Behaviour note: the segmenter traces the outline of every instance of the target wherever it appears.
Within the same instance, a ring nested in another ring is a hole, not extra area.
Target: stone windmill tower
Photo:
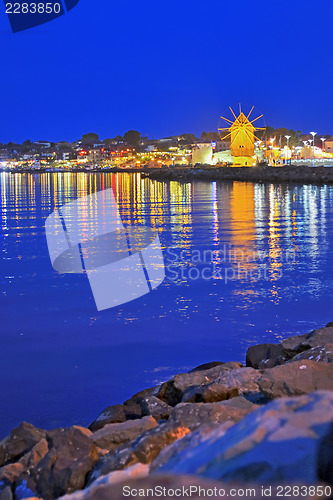
[[[229,107],[235,119],[234,121],[221,117],[222,119],[231,124],[230,127],[218,129],[220,131],[227,131],[228,133],[223,139],[231,138],[231,154],[233,157],[233,162],[234,166],[252,166],[256,163],[256,159],[254,157],[254,144],[255,140],[259,140],[255,135],[255,131],[262,130],[266,130],[263,128],[258,128],[253,125],[253,123],[264,115],[261,115],[250,122],[249,118],[254,108],[253,106],[247,117],[241,110],[241,105],[239,105],[239,116],[237,117],[231,107]]]

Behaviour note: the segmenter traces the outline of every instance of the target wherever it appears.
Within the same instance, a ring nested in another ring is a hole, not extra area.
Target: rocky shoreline
[[[0,500],[18,500],[32,498],[75,500],[119,500],[125,497],[148,496],[152,499],[161,497],[158,493],[163,490],[169,499],[176,490],[183,499],[190,492],[193,499],[225,496],[262,498],[286,496],[308,498],[331,498],[333,488],[333,322],[308,334],[289,338],[278,344],[260,344],[248,348],[245,366],[238,362],[216,361],[202,365],[186,373],[179,374],[157,387],[146,389],[136,394],[122,404],[110,406],[104,410],[88,428],[76,426],[48,431],[23,423],[0,442]],[[252,487],[255,494],[248,495],[243,492]],[[202,490],[210,493],[203,497]]]
[[[163,181],[170,181],[172,180],[189,182],[193,180],[228,181],[267,182],[284,182],[302,184],[316,184],[321,185],[333,183],[333,167],[324,167],[322,166],[312,167],[304,165],[298,166],[291,165],[278,167],[261,166],[247,167],[235,167],[221,166],[215,167],[208,165],[203,165],[192,167],[185,167],[179,166],[170,168],[164,167],[157,169],[152,169],[142,173],[143,176],[152,179]]]

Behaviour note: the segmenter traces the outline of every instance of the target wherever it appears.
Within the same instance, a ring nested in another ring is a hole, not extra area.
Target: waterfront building
[[[229,127],[218,129],[222,132],[227,130],[228,134],[223,138],[224,142],[229,136],[231,140],[231,154],[233,157],[233,166],[252,166],[256,164],[256,158],[254,154],[255,146],[254,142],[259,139],[255,135],[255,131],[260,130],[264,130],[264,128],[259,128],[253,125],[254,122],[263,116],[263,114],[250,122],[249,118],[254,108],[254,106],[246,117],[242,111],[239,105],[239,116],[237,117],[231,107],[230,108],[235,120],[233,121],[223,117],[220,117],[231,125]]]

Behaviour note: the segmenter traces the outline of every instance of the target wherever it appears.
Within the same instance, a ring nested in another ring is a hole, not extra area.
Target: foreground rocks
[[[166,463],[163,465],[163,455],[158,458],[159,467],[151,466],[156,472],[163,473],[197,474],[204,477],[230,481],[243,481],[274,484],[282,478],[286,481],[292,481],[316,483],[318,479],[317,466],[319,458],[318,453],[322,439],[325,443],[330,431],[330,425],[333,420],[333,391],[319,391],[314,393],[296,398],[285,398],[279,399],[250,414],[237,424],[233,426],[219,437],[214,430],[208,435],[199,436],[194,445],[190,442],[184,450],[180,451],[178,444],[173,445],[174,453],[168,452]],[[320,474],[323,479],[328,479],[325,472],[326,468],[323,466]]]
[[[239,487],[249,484],[333,484],[333,365],[332,360],[333,324],[307,334],[289,338],[278,344],[263,344],[250,347],[246,357],[246,368],[241,363],[217,361],[201,365],[187,373],[179,374],[159,386],[141,391],[120,405],[109,406],[86,428],[76,426],[48,431],[23,423],[0,442],[0,500],[18,500],[35,497],[50,500],[61,497],[74,500],[109,498],[123,498],[121,484],[143,485],[178,484],[216,484],[222,488],[231,481]],[[259,490],[255,498],[261,498]]]

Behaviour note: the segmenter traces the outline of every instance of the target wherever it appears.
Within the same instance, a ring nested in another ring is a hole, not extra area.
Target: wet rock
[[[186,389],[182,397],[182,402],[189,402],[196,403],[200,402],[207,403],[212,403],[229,399],[238,396],[239,392],[237,388],[228,389],[225,385],[213,382],[207,385],[201,386],[197,386]]]
[[[317,459],[320,442],[327,434],[333,418],[333,391],[319,391],[308,395],[292,398],[284,398],[274,401],[250,414],[237,424],[233,425],[224,435],[215,437],[215,430],[190,449],[181,451],[178,455],[174,455],[169,461],[157,469],[157,473],[197,474],[214,479],[233,481],[250,481],[268,483],[287,481],[311,484],[316,484],[318,479],[317,472]]]
[[[295,361],[308,359],[313,360],[317,362],[332,363],[333,361],[333,343],[329,344],[321,345],[307,350],[302,353],[295,356],[288,361],[288,363]]]
[[[115,424],[108,424],[91,435],[90,439],[92,443],[101,448],[110,450],[118,448],[127,442],[135,438],[146,431],[152,429],[158,425],[155,419],[150,415],[138,420],[130,420],[123,423]]]
[[[222,374],[215,379],[215,383],[224,385],[226,389],[230,392],[237,389],[239,394],[253,395],[259,392],[259,387],[258,382],[260,378],[260,373],[256,370],[252,368],[248,367],[249,368],[240,368],[232,370]]]
[[[36,484],[38,491],[44,500],[51,500],[64,494],[84,487],[87,474],[98,460],[98,454],[96,448],[87,435],[78,428],[73,427],[71,428],[54,430],[47,433],[47,437],[50,449],[46,455],[35,468],[31,470],[31,474]]]
[[[114,405],[110,406],[103,411],[91,425],[90,423],[89,429],[94,432],[100,429],[105,425],[108,424],[126,422],[126,414],[123,405]]]
[[[316,390],[325,389],[329,390],[333,388],[333,364],[320,363],[310,360],[303,360],[279,366],[266,370],[262,373],[262,377],[259,382],[260,391],[269,399],[306,394],[308,394]]]
[[[251,367],[257,369],[261,362],[265,362],[267,367],[271,367],[281,363],[279,363],[279,359],[283,354],[283,349],[281,344],[259,344],[250,347],[247,352],[246,357],[246,366]],[[267,366],[269,362],[270,366]]]
[[[291,337],[285,340],[281,343],[285,357],[289,359],[309,349],[322,345],[329,344],[333,344],[333,327],[325,327],[320,329],[315,330],[308,334]]]
[[[140,406],[142,411],[142,415],[145,416],[151,415],[155,420],[159,420],[168,419],[169,416],[173,408],[167,404],[159,399],[155,396],[150,396],[141,400]]]
[[[157,393],[157,397],[171,406],[175,406],[181,402],[184,393],[189,387],[207,385],[222,376],[222,375],[234,370],[239,369],[242,365],[236,362],[230,362],[224,364],[215,366],[207,370],[201,370],[177,375],[171,380],[162,384]]]
[[[0,465],[1,465],[9,461],[20,458],[23,454],[32,448],[42,439],[46,437],[46,432],[35,427],[31,424],[23,422],[19,427],[15,428],[7,438],[0,443]]]
[[[140,419],[144,416],[142,413],[141,404],[142,400],[148,397],[156,395],[158,388],[154,387],[139,392],[132,396],[129,400],[125,401],[123,405],[125,411],[126,419],[130,420],[133,419]]]
[[[89,484],[102,475],[105,475],[113,471],[122,470],[137,463],[149,464],[158,456],[162,449],[185,436],[190,432],[188,428],[179,426],[168,422],[146,432],[134,440],[125,445],[116,452],[105,456],[97,463],[89,477]]]
[[[317,472],[318,478],[322,481],[331,484],[333,487],[333,423],[331,423],[327,433],[322,439],[319,446],[317,454]]]
[[[212,403],[181,403],[176,406],[171,413],[168,421],[176,423],[180,426],[187,427],[191,430],[195,430],[202,425],[206,425],[219,424],[228,421],[237,422],[258,407],[258,406],[248,401],[244,397],[240,396],[227,401]]]
[[[220,366],[226,364],[223,362],[218,361],[214,362],[211,362],[199,365],[199,366],[189,371],[188,373],[193,373],[199,371],[203,371],[208,370],[217,366]]]
[[[132,479],[147,477],[149,473],[149,466],[142,464],[136,464],[124,470],[115,471],[108,474],[100,477],[94,481],[91,485],[87,487],[82,491],[72,494],[63,496],[60,500],[82,500],[91,496],[95,495],[95,490],[101,486],[106,487],[104,486],[114,485],[120,482],[125,481],[127,482]],[[113,498],[113,493],[111,497],[111,492],[109,492],[109,499]],[[103,488],[103,491],[109,491],[107,490]]]

